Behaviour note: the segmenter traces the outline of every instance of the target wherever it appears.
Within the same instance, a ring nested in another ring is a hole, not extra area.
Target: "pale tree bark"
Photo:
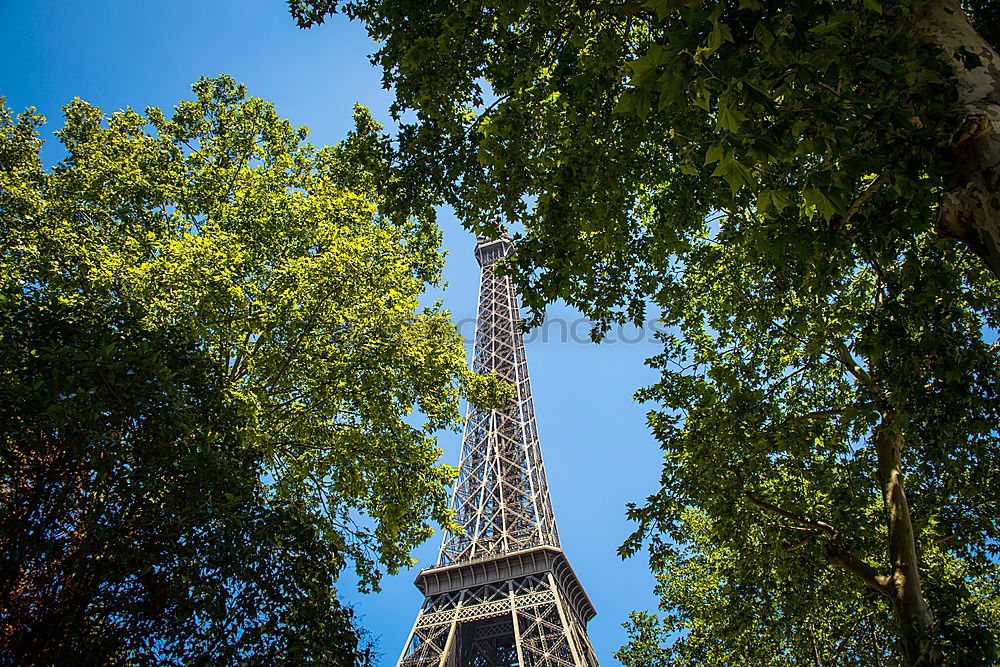
[[[953,119],[961,122],[963,130],[958,136],[947,138],[942,148],[943,156],[948,163],[949,173],[940,207],[938,226],[942,234],[963,242],[984,261],[994,275],[1000,278],[1000,55],[973,27],[957,0],[929,0],[912,17],[911,32],[920,40],[938,47],[954,75],[957,86],[957,97],[952,108]]]
[[[875,435],[874,442],[877,458],[877,477],[881,487],[887,524],[888,544],[888,555],[891,573],[881,578],[885,593],[892,605],[900,630],[900,641],[905,665],[917,665],[921,651],[921,636],[926,636],[933,628],[934,618],[922,594],[914,531],[904,487],[904,477],[901,465],[902,435],[890,425],[887,418]],[[937,664],[932,659],[921,664],[932,665]]]
[[[922,593],[916,538],[905,491],[901,457],[903,445],[902,435],[891,423],[891,415],[885,415],[874,435],[873,444],[877,459],[876,476],[881,491],[885,516],[889,573],[885,574],[852,553],[844,538],[833,525],[786,510],[764,500],[742,486],[743,496],[752,505],[812,531],[826,540],[824,557],[830,565],[844,570],[880,594],[889,602],[897,622],[900,652],[906,667],[942,667],[941,659],[924,650],[933,648],[934,617]],[[741,477],[739,469],[729,466],[721,467]]]
[[[916,539],[904,486],[904,477],[901,460],[903,441],[902,434],[891,425],[891,415],[886,415],[875,433],[873,443],[877,460],[876,476],[881,490],[887,530],[887,554],[890,573],[884,574],[853,555],[845,546],[842,537],[832,528],[823,532],[828,539],[825,556],[828,562],[835,567],[841,568],[884,596],[891,606],[898,626],[899,645],[904,664],[910,667],[938,667],[943,663],[924,649],[932,649],[933,641],[934,617],[922,593]]]

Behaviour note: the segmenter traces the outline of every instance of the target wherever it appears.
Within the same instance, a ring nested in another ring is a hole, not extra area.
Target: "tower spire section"
[[[481,271],[473,363],[473,371],[483,376],[494,375],[510,383],[515,389],[514,395],[501,410],[470,410],[464,433],[459,477],[453,501],[457,521],[464,532],[446,536],[440,554],[438,566],[505,554],[543,545],[560,546],[538,439],[516,292],[510,278],[497,273],[497,264],[511,252],[512,246],[508,238],[492,240],[480,237],[475,252]]]
[[[396,665],[400,667],[598,667],[585,627],[596,611],[561,550],[537,434],[517,296],[511,280],[498,271],[498,264],[513,251],[511,241],[505,234],[498,238],[478,237],[475,252],[481,273],[472,370],[482,375],[495,375],[513,384],[514,394],[501,409],[482,410],[470,407],[463,439],[459,476],[452,503],[461,532],[445,536],[436,567],[421,571],[414,583],[426,597]]]

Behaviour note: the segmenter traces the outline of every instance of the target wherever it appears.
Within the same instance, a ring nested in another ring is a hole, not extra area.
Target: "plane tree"
[[[665,454],[661,490],[628,513],[640,526],[621,551],[628,556],[647,545],[658,578],[662,619],[639,615],[630,621],[631,640],[620,656],[624,664],[644,665],[642,656],[662,646],[664,664],[782,664],[991,664],[1000,638],[998,501],[1000,494],[998,438],[1000,379],[993,280],[967,281],[978,260],[939,240],[933,231],[874,247],[840,239],[837,231],[801,229],[763,239],[747,232],[744,223],[729,218],[689,240],[656,301],[664,306],[664,352],[649,361],[662,378],[638,396],[657,405],[648,421]]]
[[[753,586],[761,562],[773,567],[770,621],[801,630],[813,616],[794,607],[808,581],[843,603],[867,592],[879,600],[880,624],[897,638],[890,650],[907,665],[990,656],[998,625],[984,605],[996,558],[996,314],[998,114],[997,2],[859,0],[847,3],[650,0],[643,2],[290,0],[291,12],[301,26],[316,25],[337,10],[363,22],[379,44],[373,59],[396,94],[400,146],[411,181],[432,186],[470,228],[487,233],[506,220],[516,223],[517,255],[510,267],[534,313],[561,297],[594,318],[598,334],[616,320],[639,320],[653,306],[668,326],[663,354],[650,361],[664,380],[639,395],[660,405],[649,418],[664,451],[663,491],[630,513],[641,525],[625,552],[648,545],[654,569],[668,579],[684,569],[662,567],[721,548],[734,559],[714,591],[731,601]],[[686,622],[707,621],[709,606],[677,597],[684,588],[666,583],[664,608],[689,615],[656,636],[664,642]],[[752,634],[714,634],[737,650]]]

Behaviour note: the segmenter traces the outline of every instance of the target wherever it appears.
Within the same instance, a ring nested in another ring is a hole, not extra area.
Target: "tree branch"
[[[882,184],[888,179],[888,174],[886,173],[879,176],[871,183],[866,188],[850,207],[838,224],[837,231],[842,234],[846,234],[846,228],[855,214],[867,203]]]
[[[812,624],[808,627],[810,637],[814,660],[816,667],[823,667],[823,664],[820,658],[818,648],[815,637],[815,634],[813,630]]]
[[[831,540],[827,545],[825,556],[827,560],[832,566],[841,568],[846,570],[871,588],[887,598],[891,599],[888,587],[888,578],[881,574],[875,569],[852,554],[837,540]]]
[[[811,519],[797,515],[765,501],[761,499],[752,493],[744,489],[743,492],[744,497],[753,505],[761,509],[775,514],[784,518],[789,521],[815,530],[825,535],[831,539],[836,539],[838,534],[835,528],[831,525],[823,521]]]
[[[850,405],[840,408],[815,411],[791,417],[788,421],[808,419],[817,419],[843,415],[849,410],[854,409],[859,409],[872,408],[875,404],[871,402]]]
[[[888,578],[880,574],[871,566],[854,556],[843,544],[840,533],[830,524],[824,521],[801,516],[783,509],[758,497],[746,489],[742,482],[740,471],[732,466],[724,465],[722,468],[736,475],[742,488],[743,496],[755,507],[782,517],[791,522],[812,529],[827,539],[825,554],[827,562],[832,566],[845,569],[871,588],[890,599],[888,584]]]
[[[856,620],[852,625],[845,636],[838,645],[832,657],[833,661],[836,662],[836,660],[846,646],[848,640],[852,637],[855,630],[862,621],[867,619],[870,615],[870,614]]]
[[[871,377],[868,373],[853,356],[845,343],[837,337],[833,342],[835,348],[838,354],[836,357],[855,378],[864,385],[872,388],[873,383]]]

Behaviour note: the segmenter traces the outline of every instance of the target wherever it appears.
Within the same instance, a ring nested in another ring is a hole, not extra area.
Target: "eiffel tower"
[[[484,410],[470,409],[463,438],[460,471],[452,503],[462,532],[445,536],[436,566],[421,571],[414,582],[425,597],[396,667],[598,667],[585,625],[597,613],[562,551],[551,504],[536,428],[516,292],[509,278],[495,272],[496,264],[513,250],[506,234],[496,240],[478,236],[475,254],[481,270],[473,370],[482,375],[493,373],[513,384],[517,392],[502,409]]]

